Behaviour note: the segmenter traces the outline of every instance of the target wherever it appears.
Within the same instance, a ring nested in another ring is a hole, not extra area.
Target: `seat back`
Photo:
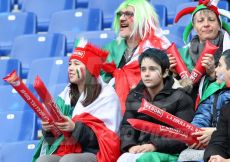
[[[0,129],[2,130],[0,134],[0,143],[4,143],[11,142],[27,140],[32,140],[37,138],[36,119],[35,113],[31,110],[26,110],[24,111],[10,111],[0,112]]]
[[[75,8],[75,0],[36,0],[23,0],[22,3],[22,8],[21,10],[25,12],[32,12],[36,14],[38,19],[37,18],[38,24],[38,31],[47,31],[50,19],[53,13],[64,10],[73,9]]]
[[[160,24],[162,27],[167,26],[167,10],[166,6],[158,4],[154,5],[155,10],[158,15]]]
[[[28,13],[18,12],[16,13],[1,13],[0,16],[0,55],[5,55],[9,54],[12,47],[12,44],[15,38],[20,35],[27,34],[32,34],[36,32],[36,18],[35,14],[31,13]]]
[[[51,19],[48,32],[51,33],[62,33],[66,36],[67,40],[67,50],[68,52],[72,52],[73,47],[75,38],[77,34],[83,31],[88,31],[101,30],[102,28],[102,14],[101,10],[97,9],[78,9],[74,10],[69,10],[65,11],[57,12],[53,14]]]
[[[28,141],[23,141],[17,142],[5,143],[0,146],[1,147],[0,156],[0,161],[3,162],[17,162],[15,161],[22,162],[31,162],[32,160],[33,154],[35,153],[36,145],[38,144],[38,140],[30,140]]]
[[[3,12],[10,12],[13,6],[11,0],[1,0],[0,3],[0,13]]]
[[[16,58],[22,62],[22,77],[26,79],[28,71],[31,65],[31,62],[37,59],[42,58],[52,57],[63,56],[65,55],[65,46],[66,40],[64,35],[56,33],[52,34],[39,34],[25,35],[17,37],[14,42],[13,45],[12,51],[10,55],[12,58]]]

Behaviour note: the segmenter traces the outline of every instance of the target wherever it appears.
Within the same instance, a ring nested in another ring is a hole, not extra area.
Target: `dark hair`
[[[87,106],[93,102],[99,95],[101,91],[102,88],[100,83],[98,82],[97,78],[91,75],[87,69],[86,70],[86,78],[84,92],[86,95],[85,99],[82,101],[82,105],[86,107]],[[79,90],[78,89],[78,85],[76,84],[71,83],[70,86],[70,91],[71,105],[73,108],[76,104],[80,96]]]
[[[229,70],[230,68],[230,49],[226,50],[225,50],[222,55],[223,57],[224,55],[224,60],[226,64],[227,70]]]
[[[167,68],[168,70],[170,65],[169,60],[167,54],[162,50],[157,49],[153,48],[148,48],[150,49],[145,50],[139,57],[138,59],[140,67],[141,67],[142,62],[144,58],[149,58],[151,59],[161,66],[162,71],[162,75],[164,73]]]

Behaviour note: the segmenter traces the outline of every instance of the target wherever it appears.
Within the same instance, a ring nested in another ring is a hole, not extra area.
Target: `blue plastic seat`
[[[1,0],[0,3],[0,12],[10,12],[13,6],[11,0]]]
[[[99,47],[102,47],[116,38],[116,35],[114,31],[112,30],[106,30],[104,31],[93,31],[83,32],[78,35],[78,38],[82,38],[81,37],[85,38],[89,42]]]
[[[3,78],[7,75],[14,70],[16,70],[17,73],[20,77],[21,75],[21,62],[17,59],[3,59],[1,60],[0,61],[0,87],[1,85],[5,85],[9,84],[5,82],[2,78]]]
[[[154,7],[156,11],[157,15],[158,13],[159,21],[161,26],[167,26],[167,10],[166,6],[158,4],[154,5]]]
[[[22,62],[22,78],[26,78],[29,69],[32,61],[40,58],[53,57],[61,56],[65,56],[66,52],[65,47],[66,40],[64,35],[57,33],[53,33],[55,34],[38,34],[26,35],[20,36],[16,38],[13,44],[12,51],[10,55],[12,58],[16,58]]]
[[[4,143],[11,142],[27,140],[33,140],[37,138],[36,120],[36,116],[34,112],[31,110],[27,110],[23,111],[10,111],[0,112],[0,129],[2,130],[0,134],[0,143]]]
[[[183,47],[185,45],[183,39],[183,32],[185,27],[184,26],[176,25],[177,24],[165,27],[162,27],[163,33],[170,41],[170,42],[174,42],[176,44],[177,48]]]
[[[31,162],[32,160],[33,154],[35,153],[36,145],[38,144],[38,140],[30,140],[28,141],[23,141],[7,143],[2,144],[0,150],[0,162]]]
[[[190,2],[193,0],[175,0],[177,1],[173,0],[150,0],[150,2],[153,6],[154,5],[158,4],[165,5],[167,9],[167,24],[172,24],[175,17],[176,11],[177,6],[180,4],[187,3],[185,2]]]
[[[111,2],[112,1],[106,0],[89,0],[88,4],[88,8],[98,8],[102,10],[103,14],[103,29],[106,28],[111,28],[112,26],[113,21],[115,13],[116,10],[123,1],[124,0],[115,0]]]
[[[102,26],[102,14],[101,10],[97,9],[78,9],[74,10],[70,10],[57,12],[51,16],[53,17],[51,18],[48,32],[51,33],[62,33],[66,36],[67,40],[67,52],[72,52],[73,47],[75,38],[77,34],[83,31],[101,30]]]
[[[36,32],[36,18],[35,14],[31,13],[26,13],[18,12],[16,13],[1,13],[0,16],[0,56],[7,55],[9,54],[12,47],[13,40],[18,36],[20,35],[27,34],[32,34]]]
[[[28,104],[25,102],[17,92],[11,85],[3,85],[5,86],[0,86],[0,112],[13,111],[20,111],[29,110]]]
[[[59,95],[69,83],[58,83],[60,84],[55,84],[48,87],[48,89],[54,100],[56,100]]]
[[[32,62],[31,67],[29,71],[27,82],[28,87],[31,87],[34,83],[35,78],[38,74],[46,86],[47,88],[52,85],[62,83],[68,83],[68,57],[54,57],[52,58],[45,58],[36,60]]]
[[[88,4],[89,0],[75,0],[76,2],[76,8],[87,8],[88,6]]]
[[[75,8],[75,0],[36,0],[23,0],[22,3],[22,8],[21,10],[25,12],[32,12],[36,14],[38,19],[37,18],[38,24],[38,31],[47,31],[50,19],[53,13],[64,10],[73,9]]]

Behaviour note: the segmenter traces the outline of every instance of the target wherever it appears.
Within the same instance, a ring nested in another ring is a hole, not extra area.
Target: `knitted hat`
[[[221,20],[220,15],[224,16],[228,18],[230,18],[230,14],[229,11],[224,10],[216,7],[219,0],[199,0],[198,6],[196,7],[188,7],[182,10],[176,15],[175,19],[175,23],[177,23],[181,17],[182,17],[187,14],[192,14],[192,19],[194,16],[198,11],[206,9],[206,10],[210,10],[214,12],[218,18],[220,23],[221,24],[223,29],[226,30],[230,35],[230,26],[225,22]],[[193,25],[191,21],[186,27],[184,32],[183,35],[183,39],[186,44],[188,43],[188,37],[193,27]]]
[[[72,55],[70,56],[69,61],[73,59],[76,59],[80,61],[85,65],[88,70],[93,76],[98,77],[105,61],[108,55],[108,52],[94,46],[90,44],[86,41],[82,39],[80,41],[78,45],[78,47],[76,47]]]

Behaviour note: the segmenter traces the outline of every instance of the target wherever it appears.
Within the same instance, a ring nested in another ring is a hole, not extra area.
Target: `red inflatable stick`
[[[55,122],[64,122],[66,121],[53,99],[46,87],[42,81],[39,76],[36,76],[34,83],[34,88],[40,97],[42,101],[48,110],[50,114]],[[69,136],[69,133],[67,132],[62,132],[65,136]]]
[[[188,144],[191,145],[195,143],[199,143],[199,142],[190,136],[179,130],[172,128],[164,126],[157,124],[156,124],[146,121],[138,119],[129,119],[127,120],[131,125],[131,126],[138,130],[149,133],[164,137],[169,138],[174,140],[178,140],[180,141]]]
[[[192,83],[197,83],[203,75],[205,73],[205,69],[201,64],[202,59],[205,54],[210,54],[214,55],[218,48],[218,47],[212,44],[208,41],[206,41],[205,46],[202,52],[199,57],[199,58],[195,66],[195,67],[191,73],[190,79],[194,82]]]
[[[182,79],[185,78],[189,78],[190,76],[190,74],[185,64],[184,63],[184,62],[181,57],[179,52],[176,47],[175,43],[172,43],[168,49],[167,50],[167,54],[172,54],[176,59],[177,64],[175,68],[176,72],[179,74]]]
[[[188,122],[181,119],[165,111],[151,104],[144,99],[142,99],[142,104],[138,111],[138,112],[146,114],[171,126],[179,130],[180,130],[189,135],[192,135],[190,134],[198,131],[201,131],[201,129],[189,123]]]
[[[17,74],[15,70],[13,72],[8,75],[4,78],[3,79],[12,85],[14,88],[20,95],[28,104],[38,116],[42,121],[46,121],[53,125],[53,129],[51,129],[51,131],[55,137],[57,137],[61,135],[61,133],[59,129],[54,125],[53,120],[49,113],[47,111],[37,99],[32,93],[26,86],[22,81]]]

